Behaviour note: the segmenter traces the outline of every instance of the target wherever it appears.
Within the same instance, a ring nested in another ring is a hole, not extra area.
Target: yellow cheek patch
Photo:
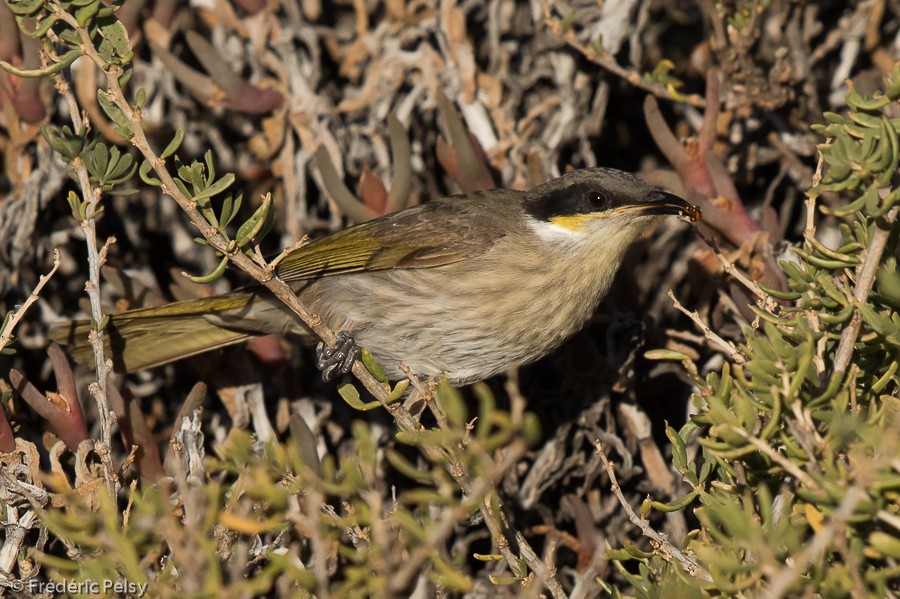
[[[573,231],[578,231],[582,229],[587,222],[599,217],[599,214],[578,214],[574,215],[562,215],[554,216],[549,219],[551,223],[566,229]]]

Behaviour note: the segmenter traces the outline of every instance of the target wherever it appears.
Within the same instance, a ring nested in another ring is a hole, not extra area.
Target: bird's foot
[[[322,372],[322,379],[327,382],[332,380],[337,373],[346,374],[352,370],[354,364],[361,354],[361,350],[352,337],[348,332],[343,331],[338,334],[334,345],[326,346],[323,341],[318,344],[316,349],[317,359],[317,366]]]

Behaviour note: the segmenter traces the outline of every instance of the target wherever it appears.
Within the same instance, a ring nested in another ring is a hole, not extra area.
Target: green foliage
[[[87,152],[83,153],[82,157],[89,174],[92,187],[108,193],[112,192],[118,195],[134,194],[137,190],[114,190],[117,186],[130,181],[137,169],[137,165],[131,155],[120,151],[118,147],[109,148],[105,143],[95,142]]]
[[[41,40],[49,60],[44,68],[25,72],[0,60],[0,67],[16,75],[37,77],[57,74],[76,58],[87,53],[119,88],[126,86],[131,77],[133,56],[125,26],[116,18],[115,11],[122,3],[105,3],[100,0],[6,0],[23,31]],[[252,256],[257,245],[273,226],[272,200],[268,195],[246,221],[240,224],[234,237],[230,237],[226,229],[236,217],[242,204],[242,193],[223,195],[236,179],[230,172],[217,179],[211,151],[207,152],[203,162],[197,161],[185,166],[176,159],[177,177],[173,179],[174,186],[197,206],[204,219],[228,244],[217,266],[209,274],[190,278],[197,283],[209,283],[224,275],[229,255],[239,251]],[[146,184],[162,188],[162,181],[150,174],[178,151],[185,136],[180,128],[158,157],[159,164],[145,159],[139,169],[131,155],[109,147],[90,134],[88,127],[82,126],[77,133],[68,127],[42,126],[42,132],[49,145],[69,164],[80,158],[87,169],[92,187],[100,192],[121,195],[135,192],[118,188],[137,172]],[[126,139],[133,139],[135,125],[140,123],[141,108],[148,98],[144,89],[136,90],[134,105],[127,103],[116,85],[107,90],[98,90],[97,103],[113,123],[115,133]],[[103,210],[95,205],[99,198],[80,198],[72,192],[68,199],[75,218],[82,220],[97,217]],[[51,27],[60,44],[69,50],[61,55],[47,35]],[[214,207],[213,200],[222,204]]]
[[[221,200],[221,206],[217,210],[212,201],[222,195],[233,183],[236,177],[230,172],[220,178],[216,178],[216,172],[211,151],[206,151],[203,162],[194,161],[189,165],[182,165],[176,156],[177,176],[174,181],[180,192],[196,204],[201,214],[212,228],[229,243],[227,252],[218,254],[222,257],[216,268],[210,274],[190,278],[197,283],[211,283],[223,275],[228,262],[228,254],[241,251],[248,255],[253,255],[255,248],[271,229],[274,223],[271,195],[266,195],[260,205],[248,219],[240,225],[234,238],[229,237],[227,229],[237,215],[243,200],[243,193],[227,194]],[[159,158],[164,158],[174,154],[183,139],[184,133],[180,128]],[[151,165],[145,160],[140,170],[141,178],[150,185],[161,186],[161,182],[150,175]],[[197,243],[208,245],[207,241],[197,238]]]
[[[859,94],[851,87],[847,97],[847,103],[851,110],[846,116],[833,113],[824,113],[828,125],[818,125],[813,128],[828,138],[829,142],[819,147],[829,168],[821,183],[813,192],[851,190],[863,190],[860,198],[836,212],[840,215],[847,215],[865,208],[869,217],[877,217],[886,213],[896,202],[900,194],[897,189],[882,190],[890,185],[900,160],[900,144],[897,131],[900,126],[900,118],[891,118],[885,109],[900,98],[900,66],[895,65],[891,77],[886,83],[886,91],[877,93],[870,97]]]
[[[610,556],[619,561],[638,560],[637,574],[621,565],[640,597],[660,596],[659,589],[670,584],[755,597],[772,591],[783,597],[804,591],[819,596],[884,596],[900,574],[894,556],[900,541],[900,473],[898,469],[900,417],[898,362],[900,355],[900,317],[898,310],[897,236],[891,235],[900,191],[898,172],[900,119],[891,116],[900,98],[900,67],[885,82],[886,91],[867,98],[850,89],[847,115],[826,114],[827,124],[814,127],[827,138],[819,149],[828,169],[819,185],[808,192],[814,200],[824,192],[848,191],[856,197],[842,207],[822,207],[822,211],[836,218],[842,240],[837,250],[825,246],[808,230],[801,247],[792,248],[797,259],[781,263],[790,285],[787,292],[767,290],[784,302],[775,312],[754,307],[760,326],[744,331],[740,364],[733,361],[704,378],[694,375],[699,391],[693,398],[699,412],[679,431],[667,430],[673,449],[673,464],[690,491],[672,502],[647,502],[644,516],[651,511],[691,510],[699,524],[688,536],[687,548],[709,574],[709,580],[688,577],[676,566],[658,557],[618,551]],[[877,269],[873,292],[868,295],[864,280]],[[850,360],[839,355],[844,338]]]
[[[111,147],[95,138],[89,139],[86,126],[82,126],[77,134],[68,126],[57,127],[52,125],[41,125],[41,132],[50,147],[68,164],[80,159],[88,172],[88,178],[92,188],[100,192],[115,195],[131,195],[138,192],[132,189],[121,189],[120,186],[130,181],[137,170],[137,166],[131,154],[124,153],[115,146]],[[80,198],[75,192],[69,192],[68,201],[74,217],[80,221],[95,217],[102,212],[102,207],[93,212],[89,212],[91,200]],[[69,175],[74,179],[78,177],[73,169]]]
[[[65,161],[70,163],[80,155],[86,144],[86,128],[82,127],[77,134],[68,126],[57,127],[41,124],[41,132],[44,138],[53,150]]]
[[[333,597],[382,596],[385,588],[402,589],[422,573],[449,592],[466,592],[473,587],[466,565],[470,556],[450,551],[444,545],[455,524],[474,514],[483,501],[494,501],[491,481],[498,475],[497,466],[488,456],[494,448],[521,442],[522,436],[534,436],[535,423],[529,417],[521,430],[511,424],[511,415],[496,409],[487,387],[478,387],[479,419],[474,426],[459,393],[445,384],[436,395],[435,411],[447,425],[406,435],[399,433],[386,450],[378,434],[361,421],[352,424],[352,443],[339,459],[327,455],[318,468],[305,461],[298,444],[260,443],[244,432],[234,432],[217,449],[217,456],[204,461],[204,476],[181,480],[174,489],[156,485],[133,492],[125,515],[104,493],[63,492],[41,516],[49,531],[70,548],[70,558],[40,554],[36,556],[51,579],[90,580],[122,580],[149,585],[148,596],[229,595],[274,593],[307,596],[327,583]],[[317,575],[302,565],[312,554],[324,560]],[[457,480],[459,472],[467,472],[475,483],[464,491]],[[422,446],[427,459],[413,457],[402,445]],[[235,571],[231,562],[243,556],[242,569]],[[388,480],[395,487],[394,500],[389,502]]]
[[[106,68],[117,68],[120,85],[125,85],[131,78],[133,53],[130,47],[126,29],[114,14],[121,2],[106,3],[101,0],[7,0],[6,4],[13,13],[20,29],[28,35],[41,40],[45,52],[50,59],[44,68],[29,71],[18,69],[7,63],[0,61],[0,67],[21,77],[40,77],[58,73],[67,68],[79,57],[85,53],[84,41],[75,27],[82,28],[87,39],[94,47],[99,59],[103,61]],[[120,125],[123,137],[130,137],[129,127]],[[52,30],[59,44],[54,43],[47,34]]]
[[[667,59],[663,59],[656,65],[652,71],[644,74],[644,79],[652,83],[658,84],[667,88],[671,93],[676,94],[679,89],[683,86],[683,82],[677,77],[673,73],[675,66],[673,62]]]

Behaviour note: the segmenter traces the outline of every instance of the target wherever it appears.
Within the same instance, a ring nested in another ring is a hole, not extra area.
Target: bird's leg
[[[361,350],[352,337],[348,332],[343,331],[338,334],[334,345],[326,346],[323,341],[318,344],[316,349],[317,359],[317,366],[322,372],[323,381],[331,381],[336,373],[346,374],[350,372],[354,364],[361,354]]]

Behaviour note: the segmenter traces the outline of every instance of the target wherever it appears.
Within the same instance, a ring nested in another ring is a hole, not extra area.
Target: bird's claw
[[[342,331],[337,336],[334,345],[326,346],[323,341],[318,344],[316,349],[317,359],[317,366],[322,372],[322,379],[327,382],[332,380],[337,372],[345,375],[351,371],[355,362],[361,356],[361,351],[350,334]]]

